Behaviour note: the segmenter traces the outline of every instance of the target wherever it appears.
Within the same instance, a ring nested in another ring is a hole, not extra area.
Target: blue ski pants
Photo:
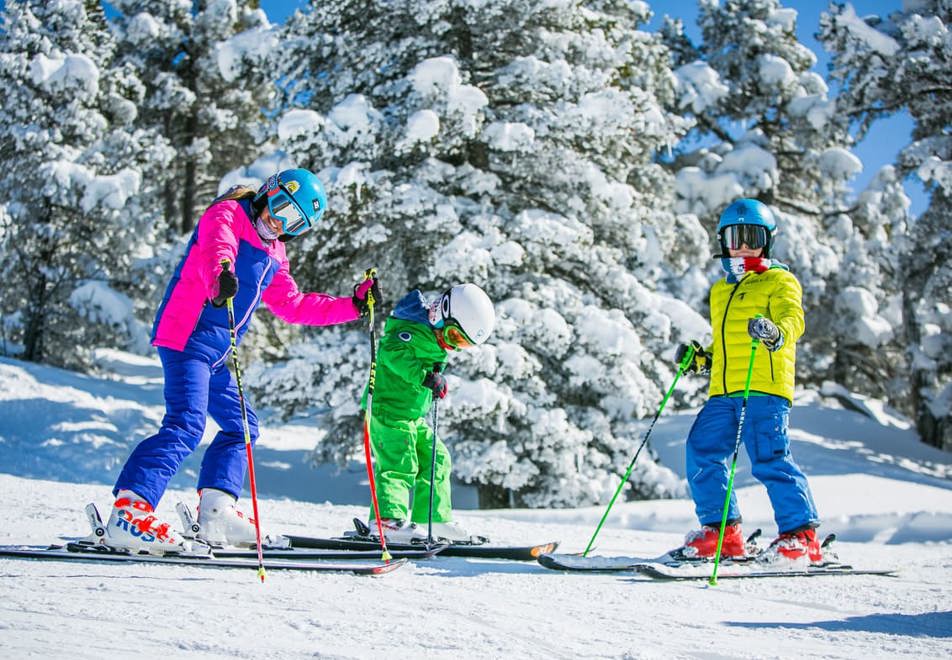
[[[779,533],[787,532],[818,521],[817,512],[807,480],[790,453],[788,426],[790,403],[784,398],[771,395],[749,396],[742,438],[752,466],[752,475],[766,486]],[[720,525],[729,477],[730,462],[733,454],[743,401],[740,397],[715,396],[709,399],[696,418],[688,437],[686,451],[686,472],[698,519],[702,525]],[[732,491],[728,512],[728,520],[740,520],[736,496]]]
[[[215,488],[239,497],[244,483],[247,461],[237,384],[223,359],[213,366],[207,359],[159,346],[158,351],[163,366],[166,413],[157,433],[139,443],[128,458],[113,489],[114,496],[121,489],[131,490],[148,501],[153,507],[157,506],[170,480],[184,461],[200,444],[206,423],[206,414],[211,416],[221,429],[204,453],[197,488]],[[258,436],[258,419],[245,401],[252,444]]]

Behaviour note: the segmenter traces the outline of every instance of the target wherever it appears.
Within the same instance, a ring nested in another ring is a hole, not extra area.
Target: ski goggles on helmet
[[[444,328],[444,340],[447,344],[456,349],[463,349],[472,347],[474,344],[458,326],[454,324],[447,324]]]
[[[721,233],[721,240],[722,246],[726,249],[738,250],[745,245],[751,249],[765,248],[769,242],[769,233],[766,227],[761,225],[747,224],[738,224],[725,227]]]

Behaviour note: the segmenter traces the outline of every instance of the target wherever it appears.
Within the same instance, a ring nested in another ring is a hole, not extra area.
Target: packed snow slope
[[[952,456],[922,445],[905,422],[870,402],[839,393],[847,407],[826,405],[831,399],[807,393],[799,398],[792,419],[793,452],[808,474],[824,522],[821,532],[837,532],[839,558],[861,567],[898,569],[898,578],[854,576],[727,581],[712,588],[702,583],[658,583],[632,575],[564,575],[530,563],[444,558],[415,563],[382,578],[271,572],[262,585],[252,570],[206,570],[175,566],[72,564],[0,558],[0,645],[4,657],[193,657],[197,658],[532,657],[562,658],[745,657],[951,657],[952,646]],[[46,544],[86,533],[82,507],[89,501],[108,512],[111,484],[131,446],[154,430],[162,416],[161,371],[155,361],[109,351],[100,355],[103,374],[96,378],[1,358],[0,366],[0,544]],[[339,534],[354,516],[366,516],[366,484],[359,471],[312,470],[304,457],[321,434],[304,419],[297,424],[267,426],[257,450],[263,523],[271,530],[310,535]],[[679,544],[683,533],[695,524],[690,500],[617,503],[597,540],[596,554],[654,556]],[[461,510],[457,517],[469,528],[503,544],[561,540],[564,552],[583,550],[604,509],[593,507],[573,510]],[[664,416],[655,428],[652,445],[666,465],[683,475],[683,444],[694,410]],[[768,537],[776,532],[765,494],[742,461],[737,480],[747,532],[761,526]],[[195,461],[190,461],[160,505],[160,513],[174,520],[174,503],[181,500],[194,506]]]

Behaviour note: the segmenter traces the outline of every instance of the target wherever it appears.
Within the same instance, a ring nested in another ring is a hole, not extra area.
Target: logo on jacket
[[[411,333],[406,331],[405,331],[398,333],[398,338],[403,341],[407,342],[411,341],[412,337]]]

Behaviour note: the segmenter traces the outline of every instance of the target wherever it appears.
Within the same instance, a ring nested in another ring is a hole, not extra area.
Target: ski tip
[[[370,571],[370,575],[382,575],[393,571],[408,563],[408,558],[401,558],[385,563],[383,563],[373,567]],[[365,571],[359,570],[355,570],[354,573],[362,573]]]
[[[559,542],[556,541],[532,547],[529,554],[533,558],[537,560],[543,555],[550,554],[554,552],[559,547]]]

